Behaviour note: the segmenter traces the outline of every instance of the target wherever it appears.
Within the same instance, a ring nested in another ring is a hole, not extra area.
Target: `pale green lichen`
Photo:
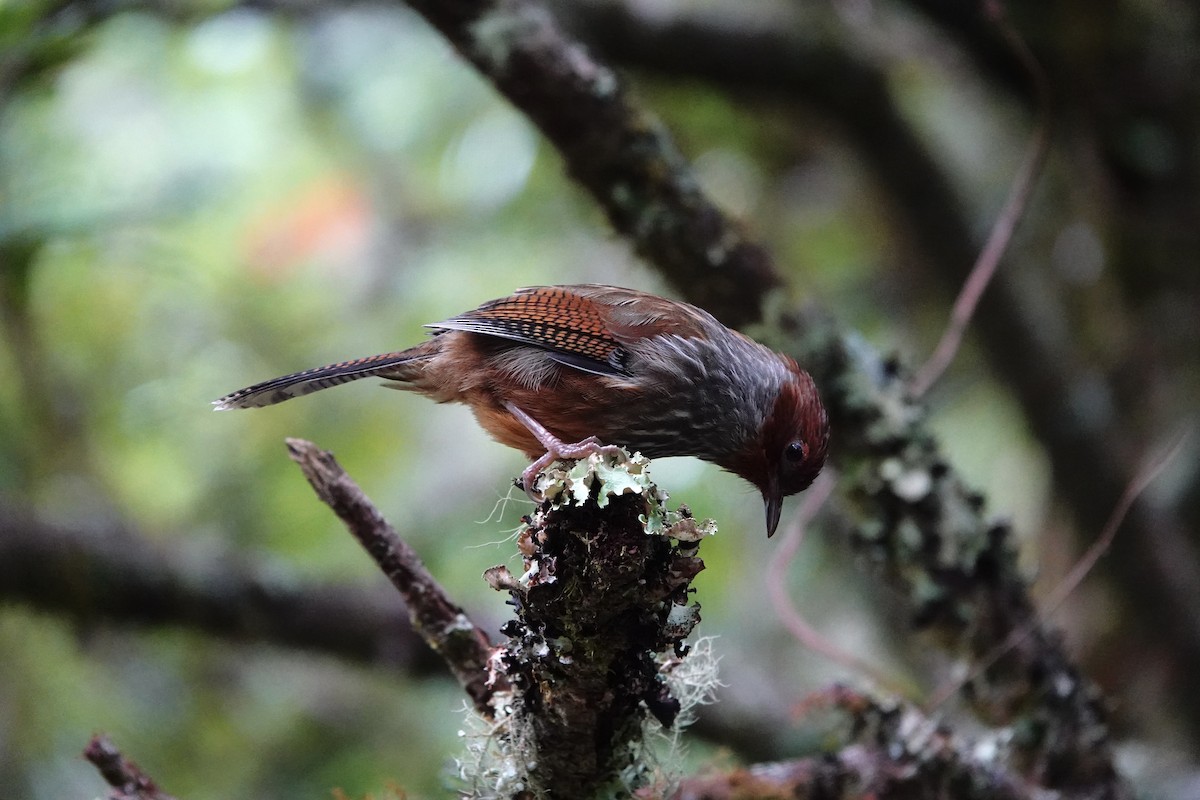
[[[495,695],[493,699],[494,719],[484,719],[473,707],[465,706],[464,727],[457,732],[464,742],[466,753],[455,761],[456,777],[465,784],[459,796],[481,800],[496,800],[512,798],[529,787],[529,775],[536,765],[532,748],[521,726],[515,724],[511,691]]]
[[[557,461],[537,476],[535,488],[556,507],[567,505],[581,506],[591,497],[593,489],[598,483],[597,504],[600,508],[606,507],[611,497],[628,493],[639,494],[648,494],[653,486],[647,470],[650,461],[638,453],[632,456],[595,453],[576,461]]]
[[[676,511],[668,509],[662,504],[668,497],[662,492],[662,501],[652,504],[652,512],[640,518],[648,534],[665,536],[683,542],[695,542],[717,533],[716,521],[710,519],[697,520],[691,516],[687,506],[682,506]]]
[[[620,89],[620,83],[614,70],[591,58],[582,44],[562,38],[553,17],[548,10],[537,4],[498,4],[483,12],[465,28],[470,37],[467,45],[470,52],[490,75],[501,75],[507,72],[514,53],[538,59],[545,70],[566,73],[577,84],[582,83],[593,97],[604,99],[614,97]]]
[[[509,60],[514,50],[518,49],[523,41],[536,40],[540,31],[552,23],[549,13],[543,8],[526,4],[516,8],[500,6],[487,10],[465,28],[470,36],[470,51],[490,70],[500,72],[507,70]]]
[[[648,535],[664,536],[685,542],[698,541],[717,532],[716,522],[710,519],[695,520],[685,505],[673,511],[665,507],[670,496],[652,482],[648,468],[651,462],[639,453],[630,456],[622,452],[618,454],[594,453],[583,459],[555,462],[537,476],[535,487],[555,508],[565,505],[582,506],[595,493],[597,507],[606,508],[612,497],[628,494],[643,495],[648,505],[647,513],[639,517]]]

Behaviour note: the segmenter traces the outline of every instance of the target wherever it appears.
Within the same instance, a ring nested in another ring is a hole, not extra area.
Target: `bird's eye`
[[[795,463],[801,463],[805,458],[807,453],[807,449],[803,443],[799,441],[793,441],[786,446],[784,452],[784,457],[788,462]]]

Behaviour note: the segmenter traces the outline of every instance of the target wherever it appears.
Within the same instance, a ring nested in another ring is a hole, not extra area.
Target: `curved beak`
[[[768,485],[763,491],[763,496],[765,503],[766,525],[768,538],[773,536],[777,528],[781,516],[782,496],[777,479],[773,478],[768,481]]]

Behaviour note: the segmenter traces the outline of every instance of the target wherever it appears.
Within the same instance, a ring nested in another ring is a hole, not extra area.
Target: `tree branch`
[[[695,708],[715,687],[715,665],[690,651],[684,641],[699,620],[699,605],[689,601],[690,582],[704,567],[697,554],[700,540],[712,526],[696,523],[685,510],[675,514],[662,508],[666,498],[649,479],[646,460],[593,455],[581,462],[552,466],[539,487],[548,497],[517,537],[524,564],[519,578],[500,565],[486,574],[493,587],[510,593],[517,616],[503,628],[509,639],[494,661],[513,685],[492,749],[478,747],[465,777],[486,796],[508,796],[511,789],[525,789],[537,796],[598,797],[602,787],[620,785],[614,796],[634,796],[657,785],[644,740],[652,720],[665,729],[690,723]],[[688,677],[672,682],[685,663],[694,666]]]
[[[689,583],[704,566],[696,555],[699,539],[709,531],[684,512],[670,515],[661,505],[665,498],[649,480],[644,459],[627,457],[611,462],[597,454],[577,464],[551,466],[538,488],[547,498],[517,539],[525,564],[519,579],[499,565],[485,575],[494,588],[511,593],[518,616],[503,627],[509,641],[497,649],[476,629],[328,452],[299,439],[288,439],[289,452],[319,496],[339,516],[408,602],[414,626],[446,660],[489,729],[462,763],[465,780],[505,795],[529,788],[537,792],[569,786],[573,796],[586,797],[619,777],[628,789],[647,785],[654,776],[625,769],[640,744],[649,715],[669,729],[682,710],[663,675],[662,653],[682,658],[688,649],[682,643],[699,619],[698,605],[688,603]],[[692,690],[702,700],[706,690],[703,685]]]
[[[695,15],[667,18],[639,15],[629,3],[562,2],[564,18],[588,42],[624,65],[678,77],[704,80],[734,96],[773,99],[782,104],[811,106],[838,123],[889,199],[903,235],[915,243],[931,273],[946,287],[959,286],[978,249],[960,201],[941,165],[914,132],[892,100],[882,71],[838,47],[782,30],[749,28],[728,20],[718,27]],[[1129,478],[1138,447],[1128,426],[1133,412],[1084,421],[1077,408],[1078,398],[1096,394],[1096,369],[1059,320],[1070,318],[1057,287],[1041,265],[1025,271],[1016,263],[999,273],[976,317],[975,331],[995,372],[1013,393],[1051,459],[1055,489],[1066,499],[1083,530],[1100,531],[1108,504],[1095,502],[1098,496],[1116,502]],[[1172,659],[1180,676],[1188,674],[1187,665],[1200,661],[1200,616],[1176,614],[1175,610],[1200,604],[1200,556],[1179,510],[1140,502],[1131,510],[1124,535],[1117,538],[1111,565],[1127,595],[1158,634],[1170,640],[1161,657]],[[912,0],[947,28],[960,30],[966,42],[1000,72],[998,83],[1031,100],[1036,95],[1019,63],[973,5],[947,0]],[[816,331],[813,343],[793,342],[797,357],[839,361],[835,354],[821,352],[822,342],[838,338]],[[1200,709],[1200,686],[1181,678],[1170,691],[1194,709]],[[811,312],[791,310],[790,323],[800,328],[822,327]],[[674,283],[684,297],[701,303],[702,294],[690,284]],[[826,391],[840,379],[835,368],[821,384]],[[1115,397],[1115,389],[1106,381],[1098,389]],[[842,439],[834,456],[849,455]],[[1028,3],[1019,3],[1019,11],[1032,13]],[[1073,116],[1067,107],[1058,116]],[[846,428],[838,425],[839,441]]]
[[[896,366],[849,339],[839,339],[835,346],[810,349],[819,385],[832,388],[840,420],[840,445],[849,455],[850,493],[859,527],[851,543],[898,591],[915,627],[937,634],[932,639],[972,663],[989,657],[995,648],[1019,631],[1030,630],[1028,637],[969,685],[966,700],[989,723],[1027,726],[1031,734],[1016,746],[1033,774],[1049,788],[1092,786],[1118,797],[1127,792],[1114,768],[1105,707],[1097,688],[1077,671],[1058,634],[1039,621],[1018,565],[1016,540],[1007,522],[991,520],[983,513],[984,498],[966,485],[947,463],[925,425],[921,409],[909,400],[907,381]],[[816,362],[840,351],[841,363]]]
[[[486,716],[492,715],[492,695],[505,689],[503,678],[490,680],[488,666],[494,647],[486,633],[472,622],[461,607],[455,604],[424,566],[416,552],[397,533],[329,453],[304,440],[287,439],[289,455],[298,465],[320,499],[330,507],[378,565],[406,601],[412,626],[443,659],[471,699],[477,711]]]
[[[816,704],[833,706],[848,717],[851,743],[821,756],[760,765],[728,772],[719,772],[683,780],[672,800],[743,800],[785,798],[812,800],[833,797],[928,798],[952,797],[956,800],[1028,800],[1038,796],[1038,791],[1012,775],[1003,745],[980,749],[977,742],[966,740],[907,705],[884,703],[838,686],[814,700]]]
[[[0,507],[0,596],[64,616],[86,626],[102,622],[141,626],[183,626],[228,640],[262,642],[328,654],[420,675],[438,674],[440,663],[411,629],[405,610],[392,591],[373,590],[351,584],[304,584],[288,578],[282,566],[228,555],[203,559],[166,549],[125,529],[78,530],[45,523],[16,510]]]
[[[150,777],[135,763],[125,758],[108,737],[103,735],[94,735],[83,752],[84,757],[96,767],[104,778],[114,790],[108,796],[109,800],[175,800],[172,796],[161,791]]]
[[[675,285],[693,285],[693,295],[700,304],[731,325],[740,326],[760,319],[764,294],[783,283],[765,249],[743,236],[739,226],[722,214],[700,188],[685,161],[661,124],[632,101],[615,71],[593,58],[581,43],[565,34],[541,5],[525,0],[410,0],[406,3],[427,19],[538,128],[562,154],[568,173],[593,196],[616,230],[628,238],[639,254],[656,264]]]

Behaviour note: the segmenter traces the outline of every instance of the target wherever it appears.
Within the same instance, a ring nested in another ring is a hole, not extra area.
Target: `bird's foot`
[[[548,445],[546,453],[530,464],[523,472],[521,478],[522,487],[531,500],[539,504],[547,498],[536,487],[538,476],[557,460],[579,460],[595,455],[610,456],[625,460],[627,456],[624,450],[617,446],[603,444],[593,436],[576,443],[564,443],[556,439]]]
[[[506,403],[505,407],[515,418],[531,432],[546,449],[546,453],[530,464],[522,474],[521,481],[522,487],[531,500],[539,504],[545,500],[544,494],[536,489],[536,480],[539,474],[555,461],[562,459],[577,460],[596,454],[626,458],[625,453],[620,447],[603,444],[597,437],[591,436],[576,443],[565,443],[521,408],[512,403]]]

